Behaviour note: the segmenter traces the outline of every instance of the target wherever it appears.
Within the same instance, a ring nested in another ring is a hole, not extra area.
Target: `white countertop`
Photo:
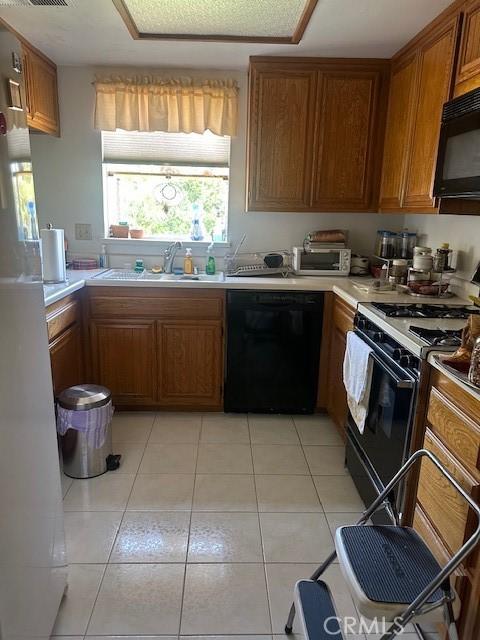
[[[67,272],[67,281],[62,283],[44,285],[44,293],[45,307],[65,297],[70,294],[83,288],[88,280],[105,271],[105,269],[83,270],[69,270]]]
[[[365,281],[360,278],[333,276],[304,276],[284,278],[272,277],[228,277],[218,281],[162,280],[107,280],[94,278],[106,269],[98,269],[86,271],[67,270],[68,282],[44,286],[45,296],[45,304],[48,305],[86,286],[156,288],[207,288],[264,290],[330,291],[338,295],[355,309],[359,303],[372,302],[413,302],[412,298],[405,294],[396,292],[380,293],[368,293],[356,287],[355,283],[362,285]],[[415,298],[415,302],[432,302],[432,298]],[[459,298],[450,298],[449,303],[465,303]]]
[[[435,356],[446,355],[436,352],[431,352],[428,357],[429,364],[438,370],[461,388],[468,393],[477,400],[480,400],[480,389],[472,386],[462,381],[461,377],[445,367],[437,360]]]

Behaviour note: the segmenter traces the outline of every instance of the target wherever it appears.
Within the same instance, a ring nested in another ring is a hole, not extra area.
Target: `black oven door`
[[[433,195],[437,197],[461,197],[480,198],[480,109],[443,122],[441,128]]]
[[[364,430],[360,432],[351,415],[348,419],[348,441],[351,448],[350,463],[347,447],[347,462],[358,490],[367,506],[378,493],[392,478],[401,467],[408,455],[410,444],[416,395],[416,379],[407,372],[386,362],[379,354],[373,352],[372,357],[374,361],[368,413]],[[395,502],[398,510],[401,510],[402,497],[401,490],[397,493]],[[360,468],[356,461],[362,461],[363,473],[358,473]]]

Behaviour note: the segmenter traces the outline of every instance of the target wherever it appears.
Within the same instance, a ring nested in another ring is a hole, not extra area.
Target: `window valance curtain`
[[[148,77],[96,79],[94,83],[96,92],[95,115],[95,128],[106,131],[121,129],[128,131],[159,131],[163,132],[202,133],[208,129],[214,134],[232,136],[236,134],[238,111],[238,86],[235,80],[201,80],[190,78],[160,78]]]

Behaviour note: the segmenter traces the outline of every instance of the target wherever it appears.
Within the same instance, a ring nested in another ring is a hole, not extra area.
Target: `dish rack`
[[[231,277],[271,276],[276,275],[280,275],[286,277],[293,272],[292,259],[292,253],[286,250],[277,250],[264,252],[230,254],[225,256],[225,275]],[[265,262],[265,257],[273,254],[277,254],[281,255],[283,259],[281,265],[277,267],[268,267]]]

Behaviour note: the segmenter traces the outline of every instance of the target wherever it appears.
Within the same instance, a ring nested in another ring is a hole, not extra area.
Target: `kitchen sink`
[[[224,282],[224,276],[223,272],[219,272],[213,275],[202,273],[197,275],[179,274],[154,273],[147,271],[140,273],[135,272],[131,270],[117,269],[111,269],[94,277],[95,279],[106,280],[141,281],[184,281],[193,282],[197,281],[204,282]]]

